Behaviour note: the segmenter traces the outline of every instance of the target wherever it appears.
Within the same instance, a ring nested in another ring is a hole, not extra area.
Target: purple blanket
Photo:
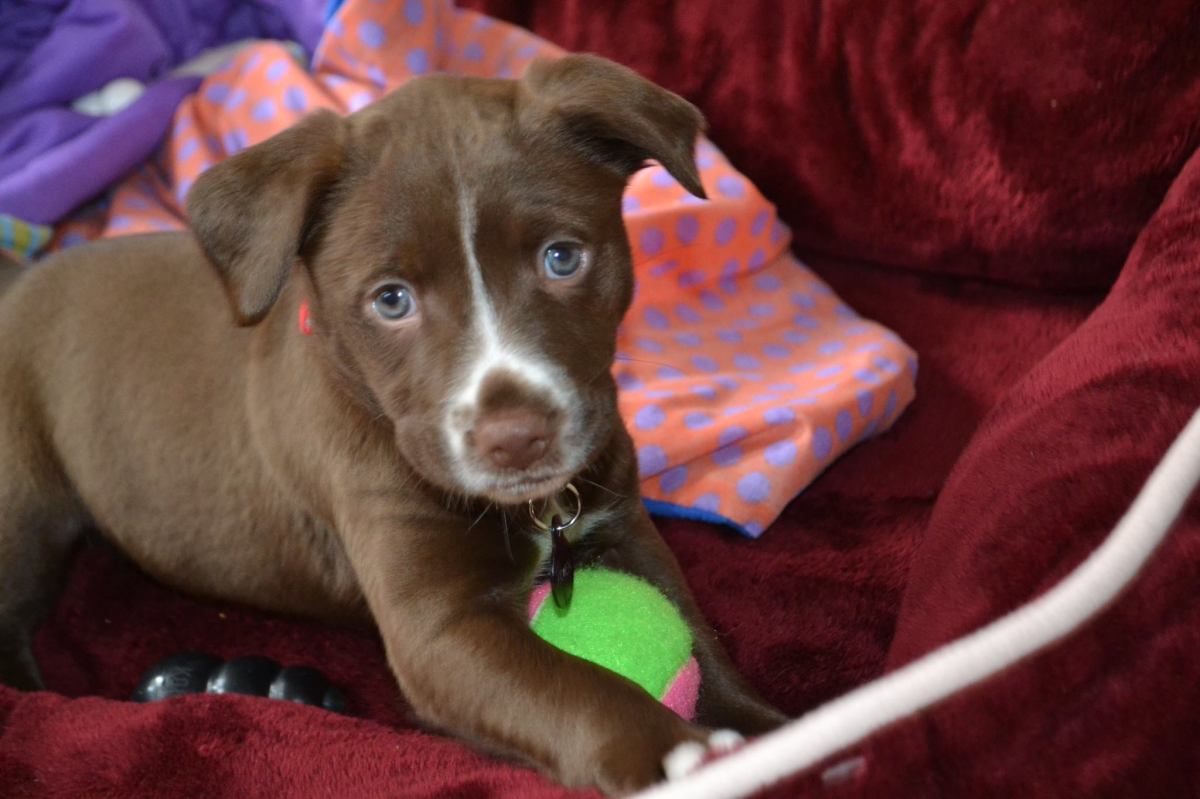
[[[165,132],[178,102],[199,83],[195,78],[168,78],[171,68],[215,46],[247,38],[295,40],[311,54],[321,33],[325,0],[0,0],[0,211],[35,223],[52,224],[150,156]],[[131,78],[146,84],[146,93],[122,111],[109,117],[90,116],[73,110],[70,103],[118,78]]]

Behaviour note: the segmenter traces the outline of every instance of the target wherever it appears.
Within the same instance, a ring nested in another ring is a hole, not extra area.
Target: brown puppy
[[[421,719],[501,753],[522,758],[567,784],[626,793],[662,778],[664,757],[685,743],[710,740],[707,728],[686,723],[629,681],[546,645],[529,630],[523,609],[532,583],[546,572],[548,537],[532,523],[525,500],[555,498],[570,480],[582,493],[582,519],[568,531],[578,558],[644,575],[678,603],[694,628],[704,680],[699,723],[757,734],[783,720],[736,673],[688,593],[676,564],[639,502],[634,450],[617,412],[612,368],[616,328],[631,299],[633,275],[620,204],[625,180],[649,158],[658,159],[692,194],[703,195],[691,152],[703,119],[689,103],[614,64],[591,56],[536,64],[521,81],[422,78],[348,118],[322,112],[211,169],[197,182],[188,202],[194,233],[126,237],[58,254],[15,282],[0,299],[0,592],[0,680],[31,690],[41,684],[28,644],[71,545],[84,525],[96,525],[152,576],[187,591],[330,620],[377,624],[399,686]],[[297,329],[301,306],[309,308],[312,336]]]

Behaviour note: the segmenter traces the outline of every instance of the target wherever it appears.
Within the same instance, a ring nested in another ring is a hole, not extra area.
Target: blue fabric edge
[[[746,529],[732,520],[719,514],[692,507],[679,505],[663,501],[643,497],[642,501],[647,510],[651,515],[669,518],[676,518],[694,521],[700,521],[730,528],[742,535],[749,538],[757,538]]]

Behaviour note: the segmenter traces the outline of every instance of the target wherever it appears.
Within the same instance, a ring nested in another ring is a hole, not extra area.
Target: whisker
[[[618,353],[613,359],[616,360],[659,366],[673,369],[685,375],[689,375],[688,370],[684,369],[677,365],[665,362],[639,358],[634,357]]]
[[[516,561],[512,550],[508,524],[508,517],[507,513],[501,513],[502,522],[502,526],[506,550],[509,561],[515,565]]]
[[[467,529],[468,532],[482,520],[487,513],[492,507],[492,503],[488,502],[481,513],[476,518]]]
[[[626,499],[629,498],[625,495],[615,491],[594,481],[584,477],[578,477],[579,480],[607,492],[612,495],[622,499]]]

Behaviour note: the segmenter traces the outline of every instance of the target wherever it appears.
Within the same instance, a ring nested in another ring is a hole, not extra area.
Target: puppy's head
[[[431,77],[417,80],[349,118],[321,112],[204,173],[187,199],[193,229],[226,286],[236,315],[243,324],[255,324],[268,314],[297,260],[307,270],[315,329],[358,393],[391,421],[400,450],[420,476],[446,490],[508,504],[550,495],[588,465],[619,424],[611,370],[617,325],[631,301],[633,281],[629,247],[620,212],[626,179],[653,157],[691,192],[703,197],[692,149],[704,121],[692,105],[614,63],[588,55],[534,64],[520,81]]]

